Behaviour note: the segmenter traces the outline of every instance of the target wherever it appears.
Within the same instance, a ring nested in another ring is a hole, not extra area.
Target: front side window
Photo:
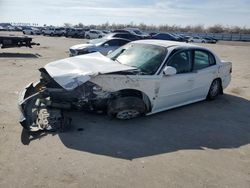
[[[181,51],[183,52],[178,52],[172,55],[174,56],[170,57],[169,62],[167,64],[168,66],[172,66],[173,67],[177,70],[177,74],[184,73],[186,73],[191,72],[192,66],[192,60],[191,51]]]
[[[213,56],[209,53],[205,51],[196,50],[194,53],[194,63],[193,70],[199,70],[210,66],[215,64],[215,61]]]
[[[114,46],[119,46],[119,42],[116,38],[115,40],[110,40],[104,43],[103,45]]]
[[[118,40],[119,44],[119,46],[122,46],[128,43],[130,41],[124,40]]]

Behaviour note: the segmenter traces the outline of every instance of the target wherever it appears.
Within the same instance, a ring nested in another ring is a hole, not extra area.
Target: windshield
[[[142,72],[150,75],[155,74],[155,73],[158,69],[164,60],[166,56],[167,52],[167,49],[163,47],[149,44],[135,44],[131,43],[133,44],[128,44],[116,50],[108,55],[109,58],[122,64],[137,68],[138,69]]]

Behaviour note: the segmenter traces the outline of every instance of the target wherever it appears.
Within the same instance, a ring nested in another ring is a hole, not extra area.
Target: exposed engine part
[[[39,109],[37,113],[37,118],[36,123],[40,130],[55,130],[60,128],[61,120],[62,119],[61,110],[56,109],[52,109],[44,107],[40,109]]]

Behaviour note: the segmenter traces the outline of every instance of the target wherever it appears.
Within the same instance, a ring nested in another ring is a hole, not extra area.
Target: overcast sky
[[[0,22],[14,22],[37,23],[41,25],[46,24],[61,25],[65,22],[75,24],[81,22],[86,25],[93,24],[99,24],[107,22],[112,23],[128,23],[132,22],[137,23],[153,24],[157,25],[162,24],[167,24],[172,25],[174,24],[183,26],[201,24],[208,26],[215,24],[245,26],[250,27],[250,0],[0,0]]]

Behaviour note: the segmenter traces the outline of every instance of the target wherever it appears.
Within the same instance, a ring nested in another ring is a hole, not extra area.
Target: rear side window
[[[209,53],[209,52],[197,50],[194,53],[194,63],[193,70],[198,70],[203,69],[212,65],[215,65],[215,59],[212,54]]]

